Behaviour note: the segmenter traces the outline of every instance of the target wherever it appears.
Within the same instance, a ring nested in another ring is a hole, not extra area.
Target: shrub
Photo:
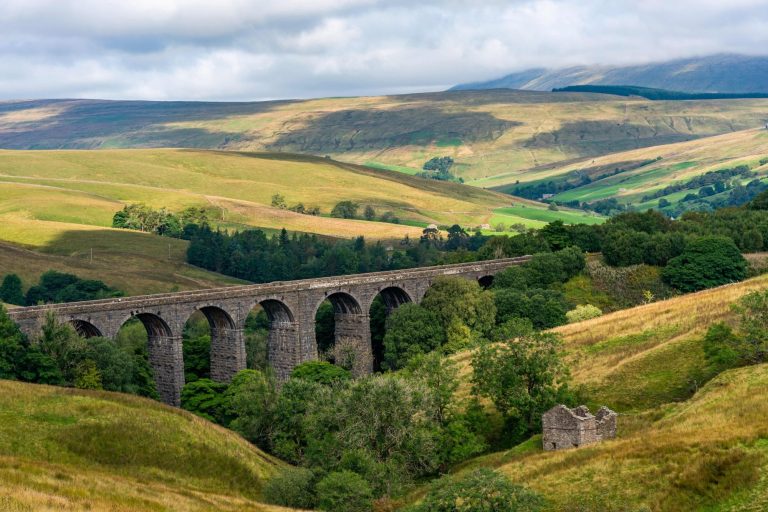
[[[544,506],[544,499],[535,492],[513,483],[500,473],[486,468],[482,468],[474,471],[458,481],[445,476],[433,484],[421,503],[412,508],[413,512],[536,512],[542,510]]]
[[[373,495],[370,485],[361,476],[351,471],[345,470],[331,473],[320,481],[316,486],[317,502],[319,510],[331,512],[367,512],[371,510],[373,505]]]
[[[590,304],[586,304],[584,305],[579,305],[574,309],[566,313],[568,323],[574,323],[598,317],[602,315],[602,311],[597,307]]]
[[[304,468],[291,468],[285,469],[267,481],[263,490],[263,498],[268,503],[281,506],[304,509],[310,509],[316,506],[315,496],[313,487],[314,479],[314,475],[311,470]]]
[[[717,372],[738,366],[741,361],[741,357],[740,350],[741,340],[726,323],[716,323],[709,327],[703,341],[703,348],[707,362]]]
[[[325,361],[310,361],[297,365],[291,373],[291,378],[298,379],[302,379],[322,384],[330,384],[341,381],[348,380],[351,378],[351,374],[348,370]]]
[[[735,244],[730,238],[722,237],[703,237],[689,243],[681,255],[672,259],[662,272],[662,277],[664,281],[682,292],[691,292],[739,281],[746,279],[748,264]]]
[[[225,425],[228,423],[227,418],[228,405],[226,402],[224,394],[227,389],[227,384],[215,382],[209,379],[202,379],[186,384],[182,390],[181,397],[181,407],[210,421],[216,422]]]

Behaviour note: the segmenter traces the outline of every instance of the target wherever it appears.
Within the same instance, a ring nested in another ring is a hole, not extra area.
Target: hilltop
[[[0,383],[0,510],[92,510],[96,511],[161,510],[272,510],[277,508],[257,503],[263,482],[283,464],[264,453],[234,433],[184,411],[168,407],[148,399],[114,393],[86,391],[4,381]]]
[[[470,184],[482,187],[499,185],[499,176],[541,165],[688,140],[762,126],[765,121],[766,99],[687,101],[655,101],[602,94],[500,90],[482,90],[388,96],[245,103],[155,102],[81,100],[37,100],[0,103],[0,147],[12,149],[91,149],[169,147],[312,154],[411,174],[419,171],[425,162],[434,156],[452,156],[456,162],[453,171]]]
[[[456,85],[450,90],[477,90],[502,88],[545,91],[575,85],[628,85],[693,92],[734,93],[751,93],[768,92],[768,57],[731,54],[721,54],[701,57],[686,58],[631,66],[577,66],[559,69],[531,69],[509,74],[501,78],[480,82]]]

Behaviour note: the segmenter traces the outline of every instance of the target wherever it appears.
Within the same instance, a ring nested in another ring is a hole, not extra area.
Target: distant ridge
[[[768,56],[752,56],[733,54],[720,54],[708,56],[688,58],[631,66],[579,66],[560,69],[531,69],[510,74],[494,80],[456,85],[449,90],[517,89],[545,91],[575,85],[627,85],[690,92],[729,93],[768,93]]]

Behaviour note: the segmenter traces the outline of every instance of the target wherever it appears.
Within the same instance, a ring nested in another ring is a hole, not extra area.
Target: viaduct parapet
[[[29,307],[13,309],[8,313],[31,340],[38,338],[45,317],[50,310],[63,322],[69,322],[84,337],[100,336],[114,338],[123,324],[132,319],[141,321],[148,334],[148,353],[159,395],[165,403],[178,406],[184,382],[182,335],[185,323],[197,310],[206,316],[211,328],[211,379],[227,383],[234,374],[246,367],[244,327],[247,316],[257,306],[261,306],[269,318],[268,360],[279,381],[286,380],[296,365],[319,358],[315,335],[315,319],[318,308],[326,299],[332,303],[335,314],[335,344],[354,351],[352,374],[359,376],[371,373],[373,366],[369,312],[374,299],[380,294],[389,311],[406,302],[420,302],[434,280],[441,276],[459,276],[488,285],[496,273],[511,266],[523,263],[530,257],[515,258],[403,270],[202,290]]]

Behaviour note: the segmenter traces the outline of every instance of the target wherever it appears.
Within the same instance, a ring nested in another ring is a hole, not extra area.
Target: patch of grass
[[[263,481],[279,469],[281,463],[266,455],[232,432],[207,422],[191,414],[142,398],[106,392],[88,392],[0,380],[0,493],[3,497],[0,506],[20,510],[211,510],[271,509],[256,502]]]
[[[604,222],[606,218],[602,216],[590,213],[567,209],[561,209],[557,211],[550,210],[545,207],[535,207],[523,205],[516,205],[508,207],[498,208],[494,210],[494,215],[491,219],[491,224],[498,222],[503,222],[510,217],[517,217],[528,220],[539,221],[542,225],[559,220],[567,224],[599,224]]]

